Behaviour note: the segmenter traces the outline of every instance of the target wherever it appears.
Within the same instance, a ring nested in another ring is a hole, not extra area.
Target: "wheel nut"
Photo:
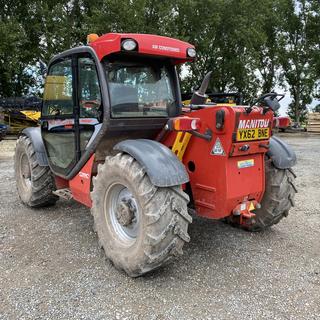
[[[116,216],[118,221],[122,226],[126,226],[130,225],[134,217],[134,215],[132,211],[130,209],[127,203],[123,202],[120,202],[117,207]]]

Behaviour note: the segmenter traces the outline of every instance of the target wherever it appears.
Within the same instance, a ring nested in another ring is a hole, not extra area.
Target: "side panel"
[[[188,175],[184,166],[176,156],[176,155],[172,153],[170,149],[158,142],[146,139],[139,139],[135,140],[126,140],[119,143],[114,146],[114,150],[122,151],[128,153],[142,165],[146,171],[151,181],[155,186],[162,187],[181,185],[189,181]]]
[[[73,199],[87,206],[87,207],[91,207],[92,205],[92,201],[90,196],[91,186],[91,180],[92,169],[94,161],[94,154],[93,154],[84,166],[78,173],[75,177],[70,180],[69,183],[70,190],[73,196]]]
[[[32,142],[34,149],[35,150],[37,159],[40,166],[49,166],[47,157],[43,140],[41,135],[41,131],[40,127],[29,127],[31,128],[27,128],[22,131],[22,135],[29,137]]]

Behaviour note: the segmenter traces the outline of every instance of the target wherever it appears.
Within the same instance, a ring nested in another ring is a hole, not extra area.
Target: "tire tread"
[[[256,215],[256,223],[248,226],[241,226],[245,229],[251,231],[261,231],[280,222],[283,218],[288,216],[289,211],[294,205],[294,197],[297,190],[294,184],[294,180],[296,177],[292,169],[278,169],[273,165],[271,161],[266,161],[266,187],[265,194],[262,200],[261,208],[254,211]]]
[[[95,222],[98,237],[103,245],[106,255],[118,269],[124,270],[129,276],[136,277],[144,274],[159,267],[170,260],[174,257],[182,253],[182,248],[185,242],[189,242],[190,238],[187,231],[188,225],[193,221],[187,210],[187,203],[190,199],[182,190],[179,186],[162,188],[153,186],[148,176],[140,164],[132,157],[124,153],[119,153],[114,156],[106,156],[105,163],[98,166],[98,173],[96,177],[93,181],[93,188],[92,195],[93,203],[92,212]],[[139,200],[143,208],[143,213],[145,220],[144,241],[141,242],[141,257],[140,261],[132,266],[129,260],[126,266],[120,253],[109,252],[105,237],[103,233],[103,229],[99,224],[99,217],[102,213],[100,199],[104,198],[103,191],[108,179],[108,175],[114,174],[115,170],[119,170],[116,172],[123,172],[132,182],[135,187]]]
[[[53,176],[51,171],[49,167],[43,167],[39,166],[33,146],[31,141],[29,137],[23,135],[17,140],[16,151],[21,148],[24,149],[30,162],[31,174],[31,187],[32,189],[31,196],[26,202],[22,200],[25,204],[31,207],[40,207],[49,206],[55,204],[58,199],[58,197],[53,194],[52,191],[56,190]],[[17,153],[15,156],[15,163],[16,179],[18,184],[17,168],[18,164]]]

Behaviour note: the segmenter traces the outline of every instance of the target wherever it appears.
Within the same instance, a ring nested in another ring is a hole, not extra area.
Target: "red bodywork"
[[[90,194],[91,189],[92,173],[93,166],[94,162],[94,153],[87,162],[75,177],[69,181],[69,186],[72,193],[73,198],[77,201],[89,207],[93,206],[92,205],[92,202]]]
[[[121,44],[124,39],[134,39],[137,43],[137,51],[128,53],[126,54],[137,53],[147,56],[165,57],[170,58],[172,64],[180,64],[195,60],[187,56],[187,48],[194,48],[194,46],[186,42],[162,36],[146,34],[116,33],[109,33],[99,37],[94,41],[89,44],[95,51],[101,61],[104,57],[114,53],[118,53],[122,51]],[[57,189],[69,188],[74,199],[91,208],[92,203],[90,193],[92,186],[92,171],[94,163],[94,153],[77,175],[69,181],[57,176],[55,178],[56,185]]]
[[[191,61],[194,59],[187,57],[187,48],[194,48],[194,46],[186,42],[162,36],[146,34],[117,33],[109,33],[100,37],[95,41],[89,44],[96,52],[100,60],[104,57],[113,53],[120,52],[121,50],[121,41],[125,39],[132,39],[136,41],[138,45],[138,50],[139,54],[149,55],[156,56],[162,56],[172,58],[172,62],[175,64],[179,64],[183,63],[187,61]]]
[[[291,121],[289,117],[282,116],[284,117],[274,117],[273,120],[273,126],[274,128],[285,129],[289,127],[291,123]]]
[[[199,132],[203,134],[210,130],[213,138],[209,141],[200,137],[192,136],[187,146],[182,160],[189,174],[192,200],[198,214],[209,218],[218,219],[232,215],[238,208],[245,207],[242,211],[243,217],[250,214],[248,207],[261,201],[264,193],[265,180],[264,159],[268,148],[274,114],[270,111],[264,113],[262,108],[255,107],[248,115],[245,108],[240,106],[236,107],[218,105],[220,106],[210,106],[194,111],[185,111],[183,116],[191,118],[198,119],[196,125]],[[136,40],[139,54],[157,56],[170,57],[173,64],[183,63],[192,59],[187,56],[187,48],[195,48],[191,44],[166,37],[140,34],[115,34],[111,33],[100,37],[90,44],[97,54],[100,60],[107,55],[121,51],[121,41],[128,38]],[[56,177],[57,188],[69,187],[75,199],[89,207],[92,205],[90,194],[92,187],[92,176],[94,161],[94,154],[75,177],[69,181]],[[237,140],[237,133],[240,122],[245,127],[254,129],[259,127],[259,123],[263,123],[268,129],[268,136],[262,139],[242,142]],[[173,146],[177,135],[177,131],[171,131],[160,141],[169,147]],[[216,129],[216,115],[219,110],[224,110],[224,123],[221,129]],[[216,154],[215,148],[218,138],[220,142],[219,147],[223,154]],[[189,184],[183,187],[188,188]]]
[[[93,154],[75,177],[70,180],[64,179],[58,176],[55,176],[55,182],[57,189],[69,188],[72,194],[72,198],[88,207],[92,207],[92,202],[90,194],[92,185],[92,174],[94,162],[95,155]]]
[[[192,136],[183,157],[183,162],[189,174],[193,200],[197,214],[204,217],[215,219],[220,219],[231,215],[238,206],[249,201],[260,202],[264,193],[265,180],[264,159],[269,143],[269,139],[238,142],[236,137],[239,124],[242,121],[261,120],[268,121],[267,127],[271,133],[273,114],[270,110],[264,115],[258,108],[247,114],[244,107],[217,106],[187,113],[183,116],[200,119],[201,124],[200,133],[205,133],[209,128],[212,132],[212,140],[208,141],[199,137]],[[91,202],[90,193],[92,176],[91,176],[94,160],[94,154],[77,175],[71,181],[65,181],[69,186],[74,199],[91,208]],[[225,110],[225,121],[222,129],[215,129],[216,115],[219,110]],[[162,142],[169,147],[173,147],[177,132],[171,131]],[[219,139],[224,152],[221,156],[212,153],[217,140]]]
[[[219,219],[230,215],[235,207],[241,203],[250,200],[255,200],[260,202],[264,193],[265,180],[264,165],[264,157],[269,145],[269,139],[240,142],[236,142],[236,134],[240,120],[268,120],[268,126],[270,133],[272,123],[273,113],[270,111],[264,114],[257,108],[253,110],[250,114],[246,114],[245,107],[216,106],[185,114],[187,116],[201,119],[201,128],[199,132],[204,133],[208,129],[212,130],[213,134],[212,140],[210,141],[194,136],[190,140],[183,158],[183,162],[189,174],[193,199],[197,214],[209,218]],[[216,115],[218,110],[224,110],[225,114],[225,122],[222,130],[216,129]],[[218,138],[224,151],[224,155],[216,155],[211,153]],[[162,142],[169,147],[172,147],[177,133],[173,132]],[[250,166],[239,168],[246,159]],[[242,146],[247,150],[241,151]]]

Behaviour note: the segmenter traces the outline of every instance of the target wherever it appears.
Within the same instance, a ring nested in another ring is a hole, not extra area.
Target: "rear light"
[[[196,50],[193,48],[188,48],[187,51],[187,55],[188,57],[195,58],[196,56]]]
[[[127,39],[121,42],[123,43],[121,44],[122,48],[123,49],[127,51],[132,51],[136,49],[137,47],[137,42],[135,40],[131,39]]]
[[[168,123],[168,129],[178,131],[195,131],[201,128],[201,120],[198,118],[181,117],[177,117],[177,118],[170,119]]]

